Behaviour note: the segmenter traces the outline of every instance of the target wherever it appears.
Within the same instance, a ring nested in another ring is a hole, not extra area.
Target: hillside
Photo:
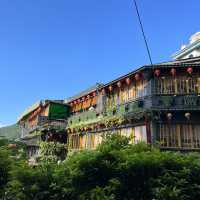
[[[19,138],[20,134],[20,130],[18,126],[15,124],[13,125],[0,128],[0,137],[4,137],[8,139],[15,139]]]

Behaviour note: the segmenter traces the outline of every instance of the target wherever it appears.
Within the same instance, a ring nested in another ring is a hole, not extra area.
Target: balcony
[[[76,114],[72,116],[68,119],[68,127],[72,127],[81,125],[94,123],[98,122],[101,118],[103,116],[96,114],[98,113],[94,110],[90,111],[86,111],[81,113]]]
[[[113,105],[115,106],[105,108],[105,112],[104,115],[108,116],[121,115],[130,115],[130,114],[143,112],[144,110],[149,109],[151,104],[151,100],[150,96],[146,96],[146,97],[135,99],[137,100],[131,100],[125,103],[117,105]]]
[[[47,117],[43,116],[38,116],[37,120],[35,124],[31,126],[31,125],[27,123],[23,126],[21,126],[21,138],[31,137],[32,135],[36,135],[38,134],[33,132],[38,132],[46,130],[54,129],[61,130],[65,130],[66,126],[67,125],[66,120],[60,119],[62,120],[57,119],[51,120]]]
[[[152,109],[157,110],[200,110],[200,96],[196,94],[193,95],[156,95],[152,96]]]
[[[68,128],[77,128],[77,129],[81,128],[86,127],[89,125],[98,123],[103,124],[107,124],[111,121],[115,121],[116,123],[122,121],[127,117],[133,117],[134,115],[134,118],[140,119],[143,115],[142,116],[139,114],[145,112],[143,111],[149,108],[150,102],[151,101],[150,97],[144,97],[146,98],[141,98],[134,101],[130,101],[126,103],[115,106],[109,107],[104,107],[104,111],[100,114],[98,114],[95,110],[79,113],[72,116],[68,119]]]

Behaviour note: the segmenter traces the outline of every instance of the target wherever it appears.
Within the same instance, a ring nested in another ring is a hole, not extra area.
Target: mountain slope
[[[15,124],[13,125],[0,128],[0,137],[4,137],[8,139],[15,139],[19,138],[20,134],[20,128]]]

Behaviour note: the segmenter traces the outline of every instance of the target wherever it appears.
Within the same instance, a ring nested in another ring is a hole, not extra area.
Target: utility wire
[[[138,19],[142,33],[145,44],[147,51],[149,59],[151,65],[153,65],[153,64],[150,51],[148,44],[147,39],[145,35],[145,34],[142,22],[139,11],[136,0],[134,0],[135,7]]]

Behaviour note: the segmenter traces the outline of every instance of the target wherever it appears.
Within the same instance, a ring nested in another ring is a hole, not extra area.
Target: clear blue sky
[[[0,124],[10,124],[15,123],[17,116],[28,106],[40,99],[50,98],[51,99],[61,99],[72,95],[92,85],[97,82],[107,82],[134,69],[139,66],[149,63],[136,16],[132,0],[43,0],[39,1],[33,0],[19,0],[15,1],[3,0],[0,3],[0,90],[1,94],[0,103]],[[182,43],[187,43],[189,36],[195,32],[200,30],[199,16],[200,4],[200,0],[169,0],[165,1],[157,0],[138,0],[139,7],[148,39],[152,54],[153,62],[157,62],[169,60],[171,55],[178,49]]]

